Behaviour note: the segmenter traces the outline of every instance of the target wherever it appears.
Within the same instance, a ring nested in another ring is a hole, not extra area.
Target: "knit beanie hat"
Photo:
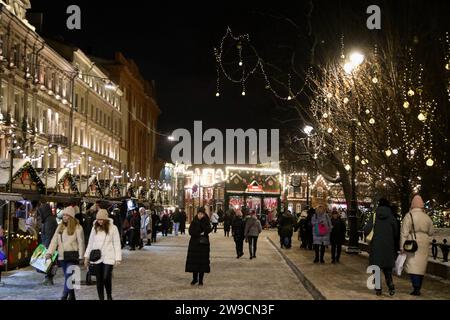
[[[415,195],[412,200],[411,207],[411,209],[418,208],[424,208],[424,202],[420,195]]]
[[[96,219],[99,220],[107,220],[109,218],[107,210],[103,209],[101,209],[97,212]]]
[[[73,218],[75,218],[75,211],[73,207],[71,206],[66,207],[63,211],[63,214],[65,214],[72,217]]]

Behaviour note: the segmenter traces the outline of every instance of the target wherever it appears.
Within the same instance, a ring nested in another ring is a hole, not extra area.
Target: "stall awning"
[[[13,201],[19,201],[24,200],[21,194],[13,193],[0,193],[0,200]]]

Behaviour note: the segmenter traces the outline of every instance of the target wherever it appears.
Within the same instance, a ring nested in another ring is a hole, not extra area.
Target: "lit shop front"
[[[280,198],[281,194],[280,171],[276,169],[262,168],[227,167],[227,179],[225,185],[225,209],[231,208],[235,210],[245,208],[249,210],[255,210],[258,216],[266,210],[269,215],[274,215],[280,211]]]

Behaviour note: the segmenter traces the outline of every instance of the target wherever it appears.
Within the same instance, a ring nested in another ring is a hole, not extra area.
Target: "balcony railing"
[[[68,145],[68,139],[66,136],[60,135],[48,135],[48,139],[50,144],[54,144],[63,147],[67,147]]]

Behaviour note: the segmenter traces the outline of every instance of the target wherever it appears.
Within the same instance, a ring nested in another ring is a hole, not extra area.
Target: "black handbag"
[[[77,251],[64,251],[63,256],[63,260],[65,261],[78,262],[80,258],[79,256],[79,252]],[[61,239],[61,243],[63,243],[63,238],[61,233],[60,235]]]
[[[409,213],[411,216],[412,224],[414,239],[412,240],[406,240],[403,245],[403,250],[406,252],[414,253],[415,252],[418,250],[418,245],[416,239],[416,235],[414,223],[412,215],[410,211]]]
[[[95,250],[91,250],[89,257],[90,262],[96,262],[101,259],[102,254],[100,249],[93,249]],[[104,240],[104,241],[101,248],[103,248],[104,244],[106,240],[106,234]]]
[[[209,240],[207,236],[200,236],[199,243],[203,245],[207,245],[211,244],[209,242]]]

